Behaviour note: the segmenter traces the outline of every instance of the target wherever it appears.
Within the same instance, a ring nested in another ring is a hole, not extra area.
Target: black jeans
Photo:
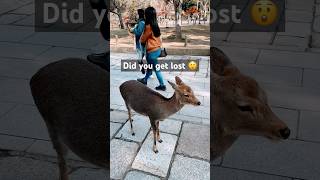
[[[109,28],[110,30],[110,25],[108,17],[109,9],[109,4],[105,3],[110,1],[108,0],[90,0],[90,2],[92,9],[96,9],[100,14],[102,10],[105,9],[107,10],[105,14],[99,29],[104,39],[108,41],[110,40],[110,33]]]

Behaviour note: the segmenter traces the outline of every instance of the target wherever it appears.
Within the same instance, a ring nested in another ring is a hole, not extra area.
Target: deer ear
[[[172,83],[174,82],[168,81],[169,85],[170,84],[175,91],[177,88],[176,84]]]
[[[175,80],[177,85],[179,85],[183,84],[183,81],[177,76],[176,75]]]

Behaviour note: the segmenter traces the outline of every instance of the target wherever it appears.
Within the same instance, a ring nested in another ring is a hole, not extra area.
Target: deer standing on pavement
[[[109,73],[101,68],[83,59],[71,58],[52,63],[40,69],[32,78],[30,82],[31,90],[35,103],[46,124],[52,143],[57,154],[61,180],[68,180],[68,172],[66,162],[67,149],[70,149],[81,158],[98,166],[103,168],[108,169],[109,165],[109,159],[107,159],[109,148],[107,144],[108,139],[107,136],[109,124],[108,120],[109,114],[108,108],[110,104],[107,104],[109,97]]]
[[[172,97],[168,98],[165,97],[159,93],[149,88],[143,84],[135,80],[125,81],[120,87],[120,91],[123,98],[125,102],[128,112],[132,135],[135,135],[133,129],[132,125],[131,108],[138,113],[149,117],[150,122],[153,132],[154,139],[153,148],[154,153],[158,153],[156,142],[157,140],[160,144],[162,142],[159,131],[159,121],[162,121],[171,115],[179,111],[185,104],[189,104],[199,106],[201,103],[195,96],[191,88],[184,83],[177,75],[175,78],[176,84],[172,82],[168,81],[174,90],[174,93]]]
[[[213,120],[211,127],[213,130],[213,137],[211,145],[211,157],[214,159],[224,154],[237,139],[241,135],[251,135],[262,136],[274,140],[287,139],[290,134],[290,130],[285,123],[278,118],[272,111],[268,103],[266,93],[258,84],[255,80],[243,74],[234,66],[226,55],[220,50],[216,48],[211,48],[211,70],[213,70],[213,74],[211,76],[211,84],[213,87],[213,92],[211,108],[211,121]]]

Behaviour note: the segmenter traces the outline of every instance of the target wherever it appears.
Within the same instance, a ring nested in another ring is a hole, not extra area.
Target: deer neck
[[[169,116],[173,114],[174,114],[180,110],[181,110],[184,105],[184,104],[181,103],[177,94],[176,93],[175,91],[173,95],[173,96],[169,98],[165,106],[165,107],[167,111],[167,116]]]

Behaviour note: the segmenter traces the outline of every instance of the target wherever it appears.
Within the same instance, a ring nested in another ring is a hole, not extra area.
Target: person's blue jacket
[[[136,47],[138,49],[142,49],[140,41],[140,38],[144,31],[145,26],[145,22],[144,19],[139,19],[137,24],[133,30],[134,35],[135,33]]]

